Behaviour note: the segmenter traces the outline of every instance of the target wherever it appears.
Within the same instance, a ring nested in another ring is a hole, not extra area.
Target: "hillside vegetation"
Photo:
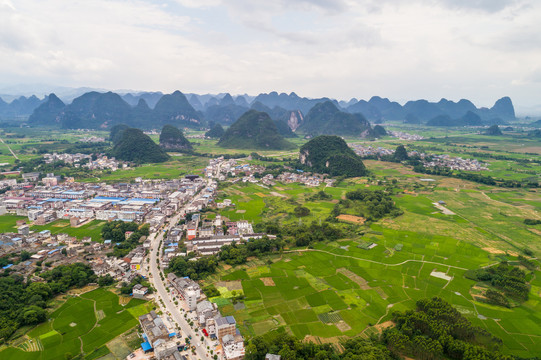
[[[147,135],[143,133],[140,129],[129,128],[122,131],[122,136],[113,148],[112,153],[117,159],[139,163],[155,163],[167,161],[169,157],[165,151],[161,148]]]
[[[171,125],[165,125],[162,129],[159,139],[160,147],[167,150],[180,151],[192,150],[192,145],[184,136],[181,130]]]
[[[282,150],[291,149],[296,146],[287,141],[280,135],[274,122],[267,113],[250,110],[244,114],[234,123],[226,131],[218,143],[218,145],[225,148],[244,149],[275,150]]]
[[[340,111],[331,101],[326,101],[318,104],[313,107],[304,118],[304,121],[299,128],[300,132],[313,135],[329,135],[352,136],[358,136],[367,137],[374,136],[369,122],[360,113],[352,114]]]
[[[338,136],[326,135],[322,135],[311,140],[301,147],[299,155],[299,159],[301,166],[310,171],[321,173],[327,173],[333,176],[338,176],[355,177],[367,175],[367,171],[361,159],[349,148],[344,140]]]

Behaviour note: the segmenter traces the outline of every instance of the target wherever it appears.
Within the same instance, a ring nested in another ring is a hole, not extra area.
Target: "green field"
[[[94,220],[86,224],[82,225],[78,227],[70,227],[70,220],[57,220],[45,225],[41,226],[37,225],[33,225],[31,228],[32,231],[39,232],[45,230],[50,230],[52,234],[65,233],[69,235],[69,236],[73,236],[79,239],[90,236],[92,240],[97,242],[101,240],[101,229],[105,222],[105,221]]]
[[[432,176],[436,181],[428,183],[419,180],[427,175],[416,174],[403,165],[376,161],[365,161],[366,165],[376,176],[375,180],[348,180],[332,188],[310,188],[297,184],[281,184],[268,188],[253,184],[236,184],[224,187],[219,194],[219,199],[230,198],[236,206],[216,212],[233,220],[246,219],[254,222],[276,220],[280,223],[296,223],[300,221],[291,212],[297,204],[308,207],[312,214],[300,220],[304,223],[326,219],[334,205],[346,192],[358,188],[379,189],[396,179],[394,200],[405,213],[401,216],[358,227],[357,235],[337,242],[315,244],[313,249],[292,249],[281,254],[255,260],[246,265],[223,271],[207,282],[225,281],[225,285],[219,288],[222,296],[214,299],[224,315],[234,315],[243,333],[249,337],[263,334],[273,329],[284,329],[301,339],[311,335],[333,342],[344,336],[372,333],[373,326],[389,320],[391,311],[413,309],[416,300],[426,297],[440,296],[455,306],[474,323],[486,329],[503,340],[502,352],[522,356],[541,355],[541,314],[540,271],[535,271],[531,285],[530,299],[518,307],[510,309],[480,303],[472,297],[474,282],[464,277],[465,271],[493,264],[505,259],[512,261],[527,247],[537,254],[541,253],[541,240],[541,226],[524,225],[524,218],[540,219],[541,199],[537,190],[496,188],[455,179]],[[242,306],[234,306],[230,292],[240,280],[245,298]],[[333,196],[328,200],[311,200],[320,189]],[[445,214],[432,204],[441,200],[453,214]],[[443,272],[452,278],[448,281],[430,275],[434,271]],[[359,245],[377,243],[373,250],[365,250]]]
[[[138,324],[136,317],[148,311],[148,304],[143,301],[133,299],[125,306],[119,305],[119,297],[110,291],[103,289],[98,289],[76,297],[71,297],[61,306],[51,314],[48,322],[39,325],[30,331],[23,337],[16,340],[17,344],[13,344],[0,352],[0,358],[8,360],[31,359],[65,359],[69,353],[72,357],[80,354],[91,355],[87,358],[96,358],[114,351],[105,345]]]
[[[0,233],[17,232],[17,228],[16,223],[19,220],[23,220],[28,221],[27,217],[8,214],[7,214],[0,216]]]
[[[94,220],[78,227],[71,227],[69,220],[60,219],[45,225],[32,225],[30,229],[31,231],[38,232],[45,230],[49,230],[53,234],[65,233],[71,236],[73,236],[79,239],[90,236],[93,241],[101,241],[101,228],[105,222],[103,221]],[[0,216],[0,232],[17,232],[16,221],[19,220],[24,220],[28,222],[28,218],[14,215],[7,214]]]

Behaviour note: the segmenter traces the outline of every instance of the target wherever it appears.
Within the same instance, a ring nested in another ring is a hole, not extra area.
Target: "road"
[[[18,160],[19,158],[17,156],[10,147],[7,143],[6,144],[2,138],[0,138],[0,142],[1,142],[8,148],[11,153],[15,158],[16,159]]]
[[[150,262],[149,279],[152,284],[165,305],[165,309],[180,327],[182,332],[182,338],[192,335],[192,346],[200,343],[201,332],[196,334],[188,324],[178,307],[173,302],[170,295],[167,291],[166,286],[160,275],[161,271],[158,267],[160,248],[160,242],[162,242],[165,234],[164,230],[169,231],[176,225],[185,209],[193,202],[199,198],[197,193],[191,201],[186,204],[169,222],[164,229],[150,235],[151,243]],[[196,346],[196,359],[210,359],[206,354],[205,344],[199,347]],[[163,308],[162,303],[156,298],[156,302],[159,307]],[[192,359],[191,352],[189,352]],[[211,180],[208,181],[209,185]]]

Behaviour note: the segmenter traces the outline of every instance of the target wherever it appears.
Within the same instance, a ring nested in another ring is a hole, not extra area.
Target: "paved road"
[[[164,237],[164,231],[160,229],[159,233],[154,233],[150,235],[151,243],[150,264],[150,280],[165,305],[165,310],[169,312],[174,320],[180,327],[182,331],[182,338],[188,337],[190,334],[192,337],[192,345],[196,345],[196,357],[193,357],[190,351],[190,357],[193,359],[211,359],[206,354],[206,346],[204,343],[198,348],[197,345],[200,341],[201,333],[196,334],[187,323],[182,313],[179,309],[173,302],[170,295],[166,289],[166,284],[162,280],[160,275],[161,271],[158,267],[160,248],[160,243]],[[177,224],[180,218],[180,214],[184,212],[185,208],[198,198],[197,193],[192,200],[179,210],[179,213],[169,220],[169,224],[165,226],[165,230],[169,231]],[[157,299],[158,307],[163,308],[162,303]]]

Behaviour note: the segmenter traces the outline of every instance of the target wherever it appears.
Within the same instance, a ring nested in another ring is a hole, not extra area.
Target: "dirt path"
[[[359,261],[363,261],[377,264],[387,266],[400,266],[410,262],[416,262],[424,264],[431,264],[445,266],[456,269],[467,271],[467,268],[460,267],[452,265],[435,262],[430,261],[409,259],[399,263],[391,264],[376,261],[372,260],[355,257],[346,255],[340,255],[330,252],[322,250],[312,249],[301,249],[299,250],[295,250],[285,251],[282,253],[310,252],[309,251],[325,253],[331,255],[338,257],[349,258],[354,259]]]
[[[11,153],[15,158],[15,159],[19,160],[19,158],[17,156],[10,147],[7,143],[6,144],[2,138],[0,138],[0,141],[8,148]]]

